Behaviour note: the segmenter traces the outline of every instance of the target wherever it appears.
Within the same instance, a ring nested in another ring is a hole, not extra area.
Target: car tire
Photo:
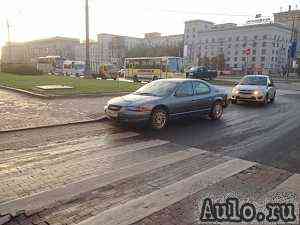
[[[151,128],[154,130],[161,130],[167,127],[168,123],[168,114],[167,110],[166,110],[162,108],[157,108],[155,109],[154,109],[151,115],[150,124]]]
[[[267,94],[264,99],[263,104],[263,105],[267,105],[268,104],[270,100],[268,94]]]
[[[233,104],[237,104],[237,99],[232,99],[231,102]]]
[[[218,101],[213,104],[210,114],[209,115],[209,117],[213,120],[218,120],[222,118],[224,110],[224,107],[221,101]]]
[[[276,96],[276,92],[271,100],[270,98],[270,102],[271,104],[274,103]]]

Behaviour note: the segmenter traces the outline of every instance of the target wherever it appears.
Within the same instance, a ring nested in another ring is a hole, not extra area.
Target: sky
[[[195,19],[201,19],[219,23],[233,22],[240,24],[244,24],[247,19],[251,19],[257,14],[261,13],[266,16],[272,16],[272,13],[282,10],[287,10],[290,3],[294,9],[298,4],[300,9],[300,0],[270,0],[266,1],[260,0],[243,1],[231,0],[147,0],[90,0],[90,22],[91,38],[96,40],[96,34],[101,33],[109,33],[139,37],[143,37],[144,33],[151,32],[159,32],[163,34],[179,34],[184,32],[184,21]],[[10,26],[10,33],[11,41],[19,42],[56,36],[73,37],[83,40],[85,36],[85,20],[84,11],[85,0],[0,0],[0,47],[3,46],[8,39],[6,22],[8,19]]]

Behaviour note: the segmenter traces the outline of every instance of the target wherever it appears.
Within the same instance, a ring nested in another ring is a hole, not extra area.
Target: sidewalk
[[[70,99],[58,99],[48,100],[29,97],[9,91],[4,90],[0,90],[0,131],[4,131],[11,130],[29,128],[43,126],[47,126],[70,123],[95,119],[100,118],[103,114],[103,108],[106,103],[111,97],[101,97],[89,98],[85,97]]]

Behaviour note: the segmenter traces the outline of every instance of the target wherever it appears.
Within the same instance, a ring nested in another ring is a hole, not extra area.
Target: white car
[[[274,84],[272,80],[269,76],[265,75],[247,75],[233,88],[231,97],[231,101],[234,105],[235,104],[239,101],[250,102],[256,102],[264,104],[272,103],[275,101],[276,95],[276,89]]]

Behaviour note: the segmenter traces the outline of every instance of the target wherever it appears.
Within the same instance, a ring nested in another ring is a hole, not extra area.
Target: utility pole
[[[291,65],[292,63],[291,58],[292,54],[291,56],[293,49],[292,50],[294,43],[295,39],[294,41],[295,31],[295,15],[293,15],[292,18],[292,28],[290,42],[290,49],[288,57],[288,65],[286,79],[288,79],[291,69]]]
[[[85,7],[86,23],[86,64],[85,73],[87,76],[90,72],[90,48],[89,31],[89,0],[85,0]]]
[[[8,37],[7,41],[8,53],[7,63],[10,63],[11,61],[11,44],[10,29],[10,25],[8,19],[7,20],[7,36],[8,34],[7,39]]]

